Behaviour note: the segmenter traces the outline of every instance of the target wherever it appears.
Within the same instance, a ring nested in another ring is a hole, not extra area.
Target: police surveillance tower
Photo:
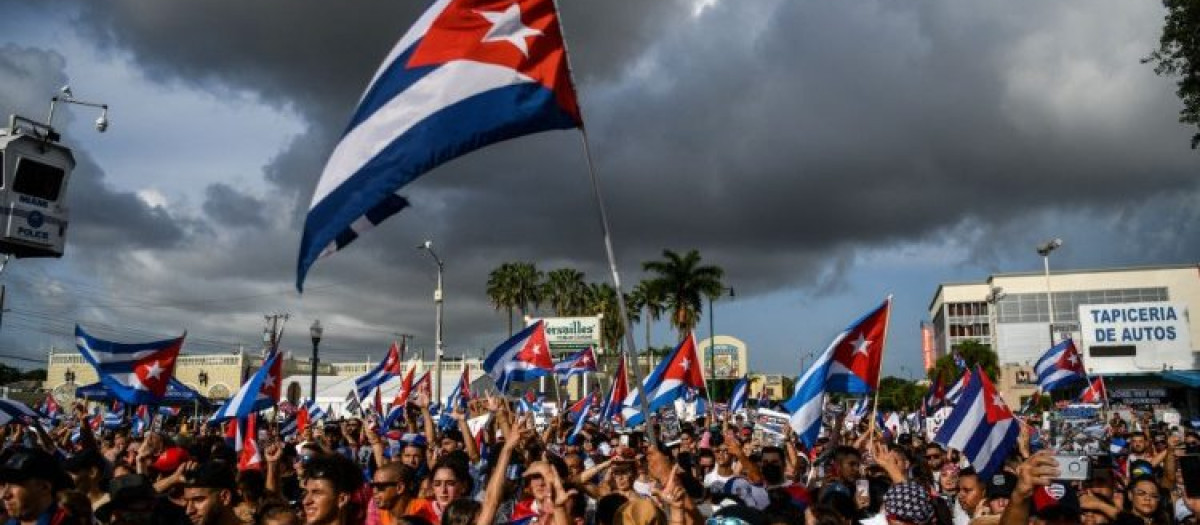
[[[108,128],[107,105],[75,99],[69,87],[63,87],[60,93],[52,97],[47,121],[43,123],[17,115],[10,115],[8,129],[0,129],[0,254],[20,258],[61,257],[64,252],[69,215],[66,200],[67,185],[76,163],[71,149],[60,144],[61,136],[53,127],[55,107],[58,102],[98,108],[103,110],[95,125],[100,133]]]

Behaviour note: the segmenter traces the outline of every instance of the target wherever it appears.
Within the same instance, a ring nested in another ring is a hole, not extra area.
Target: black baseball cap
[[[103,522],[108,522],[113,511],[146,510],[152,508],[157,495],[152,484],[145,476],[138,474],[129,474],[112,479],[109,483],[109,501],[97,508],[95,516]]]
[[[986,497],[989,499],[1002,498],[1010,498],[1018,480],[1017,476],[1009,472],[1002,472],[992,475],[986,488]]]
[[[40,479],[51,482],[54,492],[75,487],[73,481],[55,458],[44,450],[25,447],[14,448],[0,466],[0,482],[9,483],[18,483],[33,479]]]
[[[104,469],[105,463],[104,457],[96,450],[92,448],[88,448],[69,457],[63,464],[64,469],[70,473],[78,473],[90,468]]]
[[[236,478],[233,469],[223,461],[205,463],[185,474],[185,486],[189,488],[206,488],[236,490]]]

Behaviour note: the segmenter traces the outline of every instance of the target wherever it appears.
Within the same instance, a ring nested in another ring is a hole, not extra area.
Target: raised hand
[[[283,446],[278,442],[273,442],[266,447],[263,454],[265,459],[268,464],[277,464],[281,460],[283,453]]]
[[[1036,453],[1023,462],[1018,469],[1018,481],[1014,490],[1027,497],[1031,495],[1035,488],[1041,486],[1047,486],[1061,474],[1056,461],[1049,451],[1044,450]]]

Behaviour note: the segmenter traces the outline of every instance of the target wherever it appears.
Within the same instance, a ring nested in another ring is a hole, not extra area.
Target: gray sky
[[[798,355],[823,348],[831,336],[892,292],[897,296],[885,371],[918,361],[918,324],[938,282],[982,279],[990,272],[1040,269],[1033,245],[1052,236],[1067,240],[1052,262],[1058,268],[1195,262],[1200,251],[1200,196],[1189,130],[1178,124],[1173,82],[1138,61],[1155,46],[1164,10],[1157,2],[1096,1],[846,2],[751,0],[559,1],[584,113],[612,219],[618,259],[629,287],[642,277],[640,263],[670,249],[699,249],[707,262],[722,266],[738,297],[717,303],[716,330],[748,341],[755,370],[798,374]],[[57,120],[80,161],[70,191],[73,221],[64,259],[16,261],[2,277],[10,292],[0,342],[2,352],[39,357],[47,345],[70,346],[73,323],[128,341],[189,331],[189,351],[210,352],[260,340],[263,313],[290,311],[286,346],[307,355],[307,325],[318,316],[327,327],[323,352],[339,359],[380,358],[396,331],[416,334],[418,347],[431,344],[433,265],[414,245],[431,238],[447,263],[446,340],[451,350],[491,348],[507,333],[505,316],[491,309],[483,292],[487,273],[502,262],[527,259],[545,270],[572,265],[595,281],[606,279],[604,257],[577,131],[548,132],[496,145],[447,164],[406,188],[413,206],[311,270],[303,298],[292,289],[301,220],[324,162],[379,61],[425,6],[424,2],[206,1],[113,1],[42,3],[0,1],[0,112],[43,116],[49,96],[68,82],[78,97],[110,103],[112,127],[102,136],[90,129],[96,115],[74,107]],[[656,345],[671,340],[663,324],[654,326]]]

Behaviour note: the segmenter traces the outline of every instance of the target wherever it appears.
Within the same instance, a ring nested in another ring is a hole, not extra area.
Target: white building
[[[1113,400],[1124,396],[1148,401],[1166,397],[1200,409],[1195,389],[1200,387],[1200,338],[1200,315],[1192,317],[1190,312],[1200,312],[1200,264],[1082,270],[996,274],[978,282],[940,284],[929,306],[935,356],[942,356],[965,340],[975,340],[995,348],[1001,364],[1031,366],[1054,342],[1073,337],[1091,374],[1105,376]],[[1162,395],[1144,396],[1146,388]]]

